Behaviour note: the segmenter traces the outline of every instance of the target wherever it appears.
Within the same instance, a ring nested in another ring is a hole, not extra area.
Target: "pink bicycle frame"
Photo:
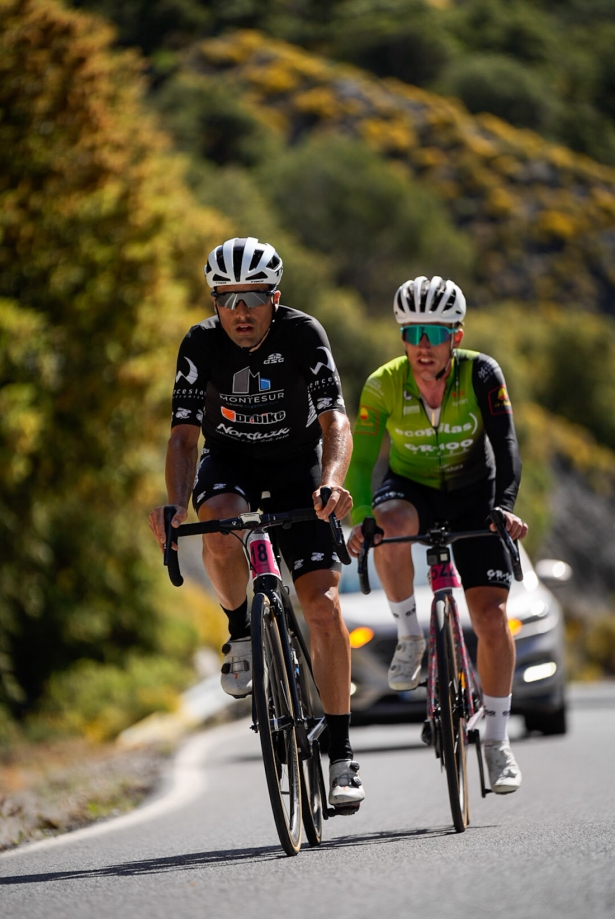
[[[253,580],[263,575],[273,575],[281,580],[281,575],[270,538],[267,532],[261,529],[256,529],[249,534],[248,539],[248,547],[250,562],[251,575]]]
[[[452,589],[463,586],[453,561],[442,564],[435,564],[430,566],[428,578],[434,594],[430,623],[428,663],[427,710],[427,719],[433,719],[435,710],[436,654],[436,625],[435,604],[437,599],[443,599],[446,595],[450,596],[456,612],[451,618],[453,630],[453,636],[463,674],[467,674],[469,678],[467,682],[463,680],[463,689],[468,717],[465,731],[473,729],[482,716],[483,708],[477,709],[475,703],[475,690],[472,666],[470,662],[460,625],[457,607],[452,594]]]

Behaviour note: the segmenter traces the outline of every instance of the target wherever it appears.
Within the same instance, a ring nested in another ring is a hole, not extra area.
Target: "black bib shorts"
[[[198,466],[193,491],[193,505],[197,513],[202,504],[216,495],[227,493],[237,494],[244,498],[252,511],[261,509],[269,513],[313,507],[312,493],[319,486],[321,473],[320,448],[305,452],[295,459],[278,464],[269,461],[261,463],[232,456],[204,451]],[[335,550],[329,524],[324,521],[317,521],[294,524],[289,528],[277,527],[272,531],[294,582],[305,573],[317,570],[342,570]],[[269,492],[269,498],[262,499],[263,492]]]
[[[487,517],[494,505],[495,481],[486,480],[465,488],[446,492],[423,485],[396,474],[389,468],[380,487],[375,493],[372,504],[374,508],[389,500],[406,500],[416,508],[419,518],[420,532],[425,532],[438,523],[446,521],[452,531],[488,529]],[[473,538],[456,542],[452,546],[455,563],[460,575],[464,590],[474,587],[496,586],[509,590],[513,579],[512,568],[507,552],[500,539],[495,537]]]

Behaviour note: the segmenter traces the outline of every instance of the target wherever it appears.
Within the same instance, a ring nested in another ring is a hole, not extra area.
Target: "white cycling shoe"
[[[407,691],[415,689],[418,685],[420,679],[421,663],[426,647],[425,639],[421,636],[413,636],[398,640],[394,656],[391,662],[388,673],[388,683],[390,688],[395,691]]]
[[[252,658],[251,637],[230,640],[222,646],[222,651],[225,656],[221,671],[221,686],[226,693],[237,698],[243,698],[252,693]]]
[[[333,807],[347,809],[357,809],[365,798],[365,794],[359,772],[359,764],[352,760],[340,760],[330,764],[329,777],[330,786],[329,795],[329,804]]]
[[[492,791],[497,794],[508,794],[514,792],[520,787],[522,780],[522,774],[511,749],[509,740],[503,741],[485,741],[484,750]]]

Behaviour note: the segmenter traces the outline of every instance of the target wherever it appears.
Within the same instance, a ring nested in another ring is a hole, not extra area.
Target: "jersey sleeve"
[[[333,410],[346,414],[340,377],[336,367],[327,335],[321,324],[314,317],[310,317],[302,331],[301,350],[302,355],[301,367],[306,383],[308,394],[317,415]]]
[[[512,409],[503,372],[495,360],[481,353],[473,366],[473,386],[482,415],[485,431],[493,450],[496,466],[495,505],[509,511],[513,510],[517,496],[521,475],[521,462]]]
[[[182,424],[201,426],[203,420],[206,389],[208,380],[207,363],[203,343],[199,341],[199,326],[192,328],[187,334],[181,344],[178,355],[172,402],[172,418],[171,427]]]
[[[353,432],[353,453],[346,479],[346,485],[353,498],[352,520],[354,525],[361,523],[365,517],[372,514],[372,492],[371,483],[373,470],[378,457],[389,413],[383,394],[382,382],[378,370],[368,378],[361,394],[359,410]]]

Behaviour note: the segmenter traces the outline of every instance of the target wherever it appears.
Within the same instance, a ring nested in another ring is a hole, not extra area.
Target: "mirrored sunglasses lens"
[[[449,340],[452,334],[452,330],[439,326],[425,327],[425,329],[428,339],[432,345],[436,345],[441,344]]]
[[[264,292],[246,291],[248,292],[236,292],[218,293],[215,298],[217,303],[220,307],[231,309],[235,309],[240,301],[244,302],[247,308],[253,308],[257,306],[265,304],[270,298],[271,294],[265,291]]]
[[[430,325],[413,325],[403,327],[402,332],[402,336],[405,341],[415,346],[419,344],[423,335],[426,335],[430,344],[437,345],[447,342],[454,333],[454,329],[450,329],[442,326]]]

